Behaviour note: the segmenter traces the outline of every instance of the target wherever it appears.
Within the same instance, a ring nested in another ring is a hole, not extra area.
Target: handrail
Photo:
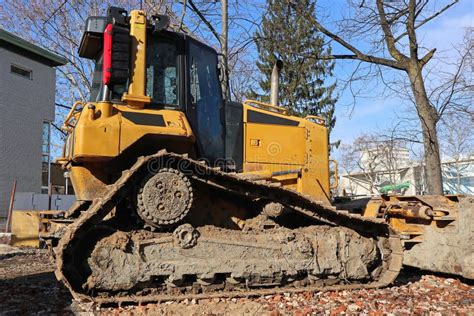
[[[308,120],[309,120],[313,119],[311,120],[316,120],[316,123],[320,125],[325,125],[325,119],[319,116],[313,115],[308,115],[304,118]]]
[[[287,109],[280,106],[277,106],[266,103],[260,101],[254,100],[246,100],[245,99],[244,104],[247,104],[251,106],[253,105],[257,105],[261,107],[269,109],[273,109],[286,115],[288,114],[288,110]]]
[[[64,122],[61,128],[63,130],[68,131],[72,128],[75,127],[69,123],[71,119],[75,113],[78,106],[85,104],[81,101],[76,101],[73,105],[70,111],[66,117]]]
[[[337,189],[338,187],[339,181],[338,164],[337,160],[333,159],[329,159],[329,161],[334,163],[335,164],[334,177],[334,181],[333,185],[330,185],[330,189]]]

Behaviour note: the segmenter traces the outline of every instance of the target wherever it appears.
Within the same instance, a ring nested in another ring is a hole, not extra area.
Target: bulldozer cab
[[[199,156],[213,162],[225,156],[224,139],[225,135],[224,104],[219,77],[218,58],[215,50],[187,35],[157,28],[152,24],[147,28],[146,39],[145,94],[150,97],[150,102],[145,107],[151,109],[161,109],[178,110],[184,112],[196,137],[196,145]],[[123,103],[122,98],[129,88],[135,69],[136,61],[130,60],[130,50],[122,47],[122,54],[112,54],[112,65],[117,65],[112,70],[112,79],[108,89],[104,89],[103,71],[104,67],[104,48],[99,41],[94,42],[89,39],[93,34],[100,37],[100,30],[105,31],[107,21],[114,20],[116,24],[128,25],[126,18],[121,23],[117,23],[117,12],[125,18],[128,14],[122,10],[110,8],[108,17],[90,17],[87,22],[80,49],[80,56],[95,60],[95,67],[90,94],[90,101],[97,102],[104,100],[110,100],[115,103]],[[121,42],[117,45],[133,45],[123,32]],[[126,77],[121,73],[114,74],[117,68],[128,73]],[[91,25],[101,22],[93,31]],[[89,53],[94,50],[96,55]],[[112,37],[117,36],[117,30]],[[167,19],[162,16],[158,19]],[[130,66],[123,64],[127,62]]]

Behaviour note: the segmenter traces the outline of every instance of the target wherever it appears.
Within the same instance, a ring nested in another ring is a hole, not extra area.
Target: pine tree
[[[306,58],[307,55],[330,55],[330,47],[326,46],[321,35],[314,26],[315,0],[267,0],[267,9],[262,18],[262,25],[261,30],[256,32],[258,55],[257,67],[263,75],[259,83],[262,94],[251,91],[248,98],[256,98],[265,102],[269,102],[271,75],[273,67],[277,60],[284,61],[280,79],[279,105],[288,108],[292,114],[303,116],[308,115],[317,115],[326,119],[326,123],[329,128],[334,127],[335,121],[334,112],[336,99],[333,95],[336,83],[325,85],[325,78],[332,76],[334,67],[334,62],[330,60],[318,60]]]

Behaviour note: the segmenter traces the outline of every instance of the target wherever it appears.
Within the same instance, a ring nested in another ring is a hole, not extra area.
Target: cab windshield
[[[179,71],[178,69],[179,61],[179,53],[175,43],[164,39],[152,38],[147,44],[146,67],[146,94],[152,98],[152,104],[157,105],[176,107],[179,105],[180,96],[179,93],[180,79],[178,75]]]

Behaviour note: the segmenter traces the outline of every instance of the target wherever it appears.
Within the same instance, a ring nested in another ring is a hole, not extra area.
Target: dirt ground
[[[132,315],[196,315],[200,314],[213,315],[299,315],[322,314],[330,315],[345,314],[357,314],[376,315],[389,314],[402,315],[415,314],[448,315],[474,315],[474,287],[472,283],[452,278],[424,273],[412,270],[403,270],[393,286],[376,290],[357,290],[333,292],[302,293],[297,295],[277,295],[254,298],[202,300],[198,301],[168,302],[160,304],[150,304],[143,306],[128,306],[120,308],[107,308],[82,313],[86,315],[98,314],[111,315],[119,314]],[[0,256],[0,315],[61,314],[70,314],[78,309],[78,305],[73,303],[68,291],[55,278],[52,265],[48,253],[42,250],[29,251]]]

